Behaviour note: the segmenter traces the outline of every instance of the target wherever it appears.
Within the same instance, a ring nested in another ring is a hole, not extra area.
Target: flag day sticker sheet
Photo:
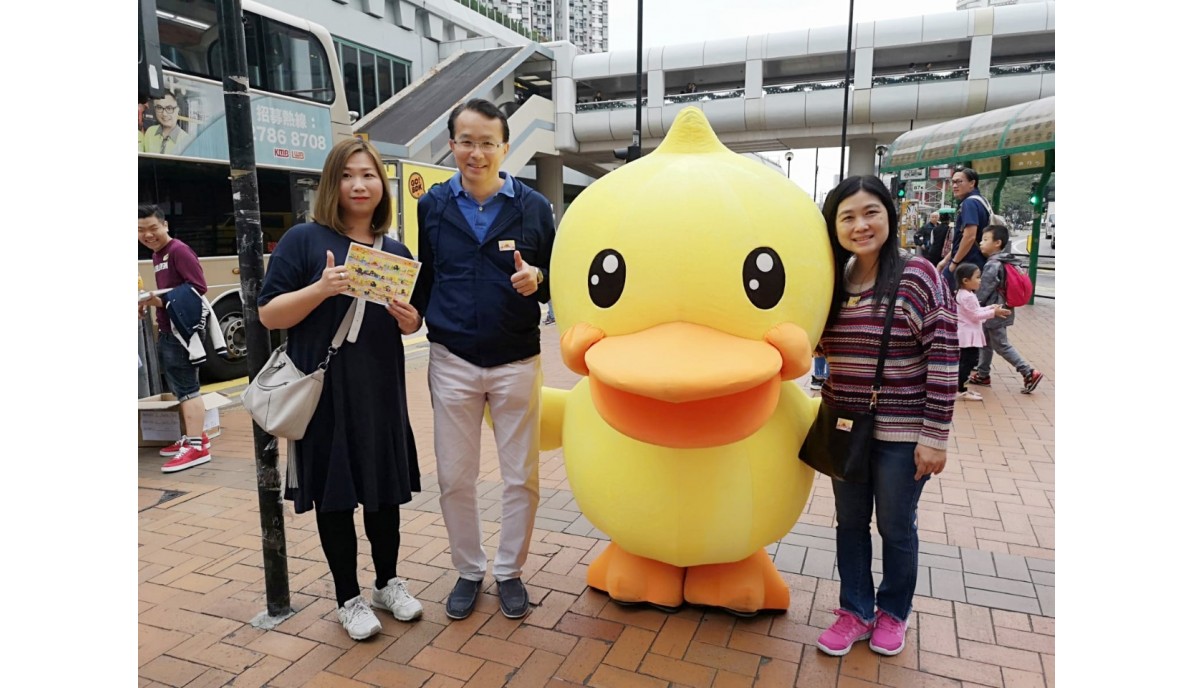
[[[409,302],[421,264],[420,262],[358,244],[353,244],[349,250],[345,265],[349,275],[349,295],[384,305],[393,300]]]

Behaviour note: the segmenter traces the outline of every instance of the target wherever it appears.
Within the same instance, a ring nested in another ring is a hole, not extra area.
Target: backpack
[[[1033,294],[1033,285],[1029,277],[1017,265],[1007,262],[1003,262],[1004,280],[1003,289],[1005,305],[1009,307],[1018,307],[1027,305]]]
[[[976,197],[985,207],[989,215],[988,225],[1000,225],[1006,227],[1010,230],[1011,226],[1002,215],[995,214],[990,204],[983,196],[980,195]],[[985,228],[981,227],[977,229],[980,234]]]

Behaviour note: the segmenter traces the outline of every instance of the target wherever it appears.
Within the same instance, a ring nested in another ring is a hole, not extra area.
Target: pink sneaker
[[[869,646],[874,652],[888,656],[894,656],[903,650],[905,642],[906,623],[900,621],[879,609],[876,619]]]
[[[847,654],[855,642],[871,637],[872,625],[863,622],[857,617],[843,609],[839,609],[834,612],[838,617],[834,624],[822,633],[818,639],[817,645],[820,650],[832,656],[841,656]]]

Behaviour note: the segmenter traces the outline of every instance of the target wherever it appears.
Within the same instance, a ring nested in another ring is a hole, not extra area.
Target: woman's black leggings
[[[334,580],[338,606],[342,606],[349,600],[361,594],[357,572],[357,538],[352,512],[340,512],[316,513],[319,537]],[[398,505],[380,507],[378,511],[365,511],[363,518],[366,535],[370,543],[376,576],[375,587],[380,589],[396,576],[396,565],[400,539]]]

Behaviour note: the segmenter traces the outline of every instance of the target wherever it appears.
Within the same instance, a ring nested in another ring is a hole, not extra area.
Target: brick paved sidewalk
[[[542,455],[542,500],[524,578],[536,606],[528,617],[514,621],[500,615],[491,577],[472,617],[455,623],[445,617],[443,603],[455,580],[438,505],[424,355],[408,356],[410,400],[426,490],[403,508],[399,571],[426,609],[422,620],[405,625],[382,613],[383,633],[360,644],[348,639],[336,620],[333,588],[311,514],[296,516],[286,503],[288,562],[294,616],[268,632],[248,623],[265,608],[251,423],[239,406],[224,413],[224,435],[212,440],[213,461],[180,474],[162,475],[156,449],[139,450],[139,673],[141,686],[668,686],[1054,686],[1054,494],[1053,303],[1021,308],[1010,339],[1046,377],[1033,395],[1021,395],[1019,377],[998,357],[985,401],[957,404],[947,470],[927,485],[920,504],[921,572],[905,651],[897,657],[880,657],[861,644],[842,659],[818,653],[814,641],[837,605],[832,488],[821,476],[801,520],[782,541],[767,548],[794,592],[788,613],[743,620],[722,613],[687,608],[676,614],[620,607],[584,585],[587,566],[609,542],[576,510],[559,450]],[[496,535],[500,479],[491,435],[483,442],[482,488],[484,531]],[[545,384],[567,389],[578,379],[560,363],[556,328],[543,328]],[[357,512],[361,570],[371,570],[369,550]]]

